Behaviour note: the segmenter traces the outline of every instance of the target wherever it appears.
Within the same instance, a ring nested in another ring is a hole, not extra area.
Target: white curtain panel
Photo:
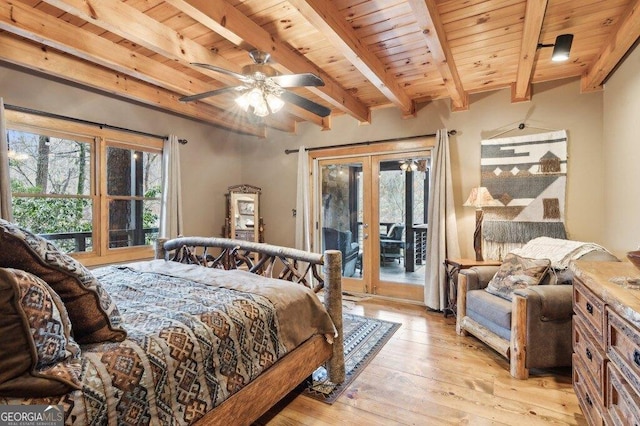
[[[0,218],[4,219],[8,221],[12,221],[12,202],[10,181],[9,174],[8,144],[7,135],[7,130],[5,118],[3,98],[0,97]]]
[[[298,159],[297,188],[296,209],[295,248],[307,251],[311,251],[310,230],[310,197],[309,190],[310,186],[309,173],[309,158],[307,150],[303,146],[299,148]]]
[[[181,185],[180,162],[179,144],[177,136],[171,134],[164,143],[163,152],[163,190],[160,221],[160,230],[159,234],[161,238],[175,238],[183,234],[184,229],[183,224],[183,213],[182,208]]]
[[[446,258],[460,256],[455,208],[453,193],[448,133],[446,129],[436,131],[436,145],[433,152],[428,209],[427,252],[425,282],[425,291],[424,298],[426,306],[435,310],[442,310],[447,307],[446,294],[446,276],[443,263]]]

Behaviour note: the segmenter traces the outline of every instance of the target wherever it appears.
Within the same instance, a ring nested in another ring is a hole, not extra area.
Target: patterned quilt
[[[314,294],[303,286],[238,271],[224,271],[160,261],[126,267],[106,267],[95,270],[94,274],[112,296],[122,314],[124,327],[129,337],[123,342],[82,345],[82,390],[59,397],[22,400],[3,399],[0,403],[59,404],[65,408],[65,424],[83,425],[94,424],[98,425],[191,424],[255,378],[291,349],[316,333],[332,335],[335,330],[326,312]]]

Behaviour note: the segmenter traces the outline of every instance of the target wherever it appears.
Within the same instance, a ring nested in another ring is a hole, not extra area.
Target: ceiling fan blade
[[[320,86],[324,86],[324,81],[318,76],[314,74],[310,73],[302,73],[300,74],[289,74],[279,75],[271,77],[271,80],[279,85],[279,86],[284,88],[293,87]]]
[[[212,65],[203,63],[191,63],[191,65],[202,67],[213,71],[232,76],[243,82],[248,82],[253,80],[251,78],[242,74],[229,70]]]
[[[233,91],[237,91],[246,90],[246,87],[242,86],[232,86],[210,91],[205,92],[198,94],[183,97],[179,98],[179,102],[188,102],[197,100]]]
[[[284,90],[280,97],[285,101],[294,104],[321,117],[325,117],[331,114],[331,110],[323,106],[298,95],[292,92]]]

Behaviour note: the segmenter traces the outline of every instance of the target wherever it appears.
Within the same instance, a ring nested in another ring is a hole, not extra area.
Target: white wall
[[[604,217],[602,222],[593,224],[594,227],[601,227],[604,235],[604,244],[618,256],[624,258],[626,252],[640,247],[640,84],[640,48],[636,47],[605,84],[604,99],[604,124],[603,161],[605,165],[604,183]]]
[[[512,104],[509,89],[471,96],[471,105],[468,111],[451,113],[448,101],[434,101],[420,108],[417,118],[405,119],[394,109],[381,109],[373,112],[372,125],[360,125],[348,115],[334,118],[332,131],[322,131],[317,126],[307,123],[300,125],[297,136],[270,130],[267,141],[243,142],[243,178],[248,182],[262,187],[266,237],[268,241],[286,245],[293,245],[295,220],[290,212],[295,207],[297,162],[297,155],[284,155],[284,149],[297,149],[301,144],[309,147],[430,134],[440,128],[457,129],[457,135],[451,137],[454,186],[462,255],[473,258],[472,237],[474,226],[474,210],[461,206],[472,187],[480,184],[480,140],[512,128],[524,120],[528,125],[554,129],[567,129],[569,137],[569,161],[566,216],[569,237],[575,239],[602,242],[601,230],[593,225],[603,221],[603,166],[601,156],[602,124],[602,92],[579,94],[579,80],[574,79],[535,85],[533,99],[529,102]],[[543,131],[534,128],[507,132],[506,137]]]
[[[6,104],[23,107],[160,135],[174,134],[189,141],[187,145],[181,146],[181,168],[183,172],[183,185],[185,212],[185,235],[220,235],[225,215],[225,193],[228,186],[241,182],[241,153],[238,141],[242,137],[215,127],[105,95],[71,86],[60,82],[48,80],[40,75],[28,73],[24,70],[10,66],[3,66],[0,62],[0,95]]]

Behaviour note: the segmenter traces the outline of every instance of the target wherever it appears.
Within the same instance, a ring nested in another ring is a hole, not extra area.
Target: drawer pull
[[[593,315],[593,307],[588,301],[586,304],[586,308],[589,314]]]
[[[590,362],[591,360],[592,362],[592,354],[590,350],[588,349],[590,348],[586,348],[586,356]]]
[[[634,362],[639,368],[640,366],[640,351],[636,350],[634,350],[634,357],[633,355]]]

